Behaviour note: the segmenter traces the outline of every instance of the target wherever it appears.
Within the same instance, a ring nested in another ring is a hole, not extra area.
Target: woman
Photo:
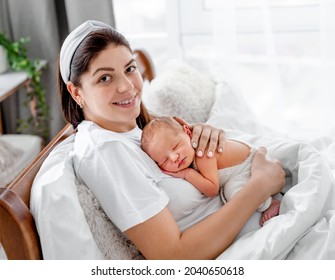
[[[241,229],[260,204],[270,196],[279,192],[284,183],[284,173],[279,162],[266,160],[266,150],[262,147],[257,153],[253,161],[251,178],[246,184],[243,190],[224,206],[219,197],[210,198],[204,196],[186,181],[163,174],[157,166],[141,149],[141,130],[151,118],[141,103],[143,81],[137,69],[130,46],[124,37],[114,29],[100,22],[88,21],[77,28],[67,37],[61,49],[59,66],[60,72],[60,95],[65,118],[77,128],[74,146],[74,166],[78,179],[89,187],[110,219],[120,228],[137,247],[147,259],[211,259],[216,257],[230,245]],[[209,149],[213,151],[219,134],[217,130],[206,127],[207,132],[201,132],[202,126],[193,129],[193,135],[208,134],[208,128],[213,135]],[[198,151],[205,151],[206,136],[200,142]],[[219,147],[223,145],[221,140]]]

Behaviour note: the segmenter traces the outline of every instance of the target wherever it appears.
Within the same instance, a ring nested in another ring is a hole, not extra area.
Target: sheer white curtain
[[[204,0],[212,12],[213,39],[215,55],[220,61],[224,68],[233,74],[240,86],[245,97],[256,113],[266,124],[297,137],[313,137],[325,134],[335,128],[335,84],[335,0],[297,0],[293,1],[263,0],[236,1],[232,0],[219,1],[215,0]]]
[[[331,119],[335,120],[334,116],[335,98],[335,0],[321,0],[320,17],[320,27],[321,25],[320,35],[321,67],[322,75],[321,86],[322,84],[320,98],[324,99],[324,103],[325,111],[324,109],[325,119],[329,119],[331,124],[332,123]],[[335,127],[335,121],[334,124]]]

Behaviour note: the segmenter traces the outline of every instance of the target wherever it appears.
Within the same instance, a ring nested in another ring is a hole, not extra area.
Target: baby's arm
[[[214,157],[210,158],[205,157],[197,159],[197,166],[201,172],[201,173],[192,168],[187,168],[183,170],[176,172],[170,172],[164,171],[165,173],[175,177],[181,178],[185,179],[193,185],[201,192],[205,195],[210,196],[214,196],[218,194],[219,187],[219,183],[217,171],[217,163],[215,155]]]

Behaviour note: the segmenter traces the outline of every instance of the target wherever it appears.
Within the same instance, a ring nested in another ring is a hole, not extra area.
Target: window
[[[130,42],[133,48],[143,48],[148,51],[155,62],[155,66],[158,67],[162,63],[167,60],[168,46],[168,39],[166,13],[166,0],[161,0],[114,0],[113,2],[114,8],[116,28],[125,35]]]
[[[134,1],[114,0],[117,26],[138,46],[148,49],[158,67],[172,57],[182,59],[202,71],[206,71],[210,61],[219,60],[222,66],[235,77],[247,101],[264,123],[284,132],[311,133],[323,133],[329,129],[329,119],[335,119],[332,106],[335,102],[333,81],[335,74],[335,2],[328,0],[172,0],[138,0]]]

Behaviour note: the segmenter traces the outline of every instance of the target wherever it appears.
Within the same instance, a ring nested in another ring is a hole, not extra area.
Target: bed
[[[219,66],[212,65],[210,71],[205,74],[180,61],[171,61],[159,75],[155,77],[151,61],[145,52],[139,51],[136,55],[142,74],[150,83],[145,84],[143,102],[154,114],[165,115],[178,115],[190,122],[205,122],[225,129],[227,137],[243,140],[258,146],[263,145],[267,147],[270,155],[281,160],[287,174],[287,178],[283,193],[280,215],[267,222],[264,227],[256,229],[249,225],[254,225],[257,219],[255,215],[250,219],[235,241],[218,259],[335,259],[335,132],[311,141],[304,139],[293,139],[263,125],[246,103],[238,88]],[[111,223],[88,188],[77,183],[71,164],[71,149],[74,135],[71,127],[67,125],[39,155],[33,163],[8,187],[0,190],[0,239],[9,259],[144,259],[133,244]],[[61,215],[62,220],[59,224],[53,217]]]

